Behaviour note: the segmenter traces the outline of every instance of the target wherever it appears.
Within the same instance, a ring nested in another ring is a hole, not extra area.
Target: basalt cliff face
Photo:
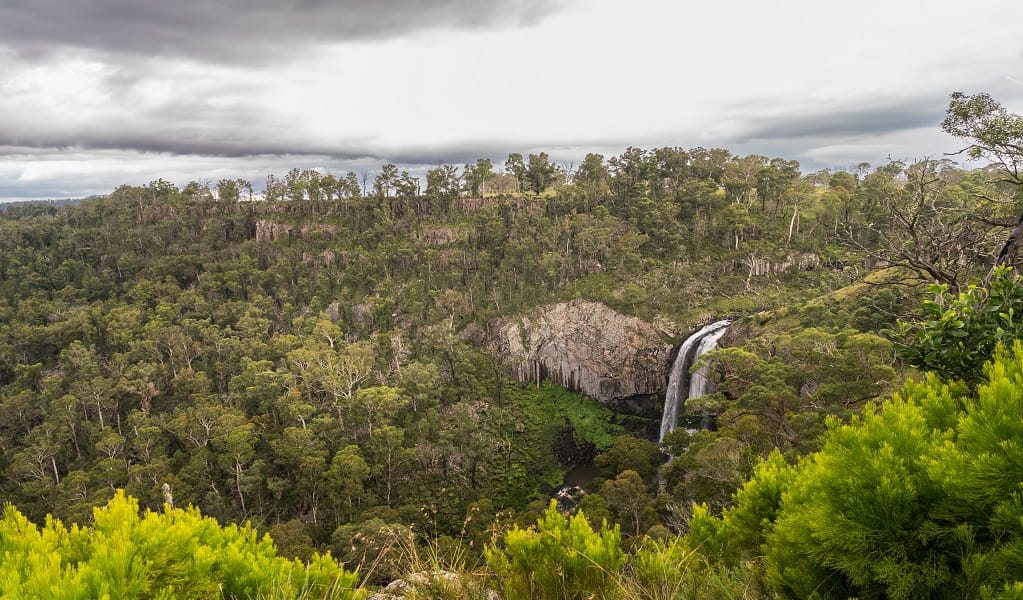
[[[583,300],[545,306],[527,317],[501,320],[491,326],[487,342],[510,368],[520,382],[537,382],[549,380],[594,398],[614,410],[652,418],[660,417],[658,396],[665,392],[673,347],[669,343],[668,327],[660,327],[617,312],[603,304]]]

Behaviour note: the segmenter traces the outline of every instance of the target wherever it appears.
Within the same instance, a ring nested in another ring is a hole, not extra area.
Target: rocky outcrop
[[[741,266],[736,262],[736,270],[747,269],[750,276],[761,276],[771,274],[813,270],[820,267],[822,261],[819,255],[811,253],[793,253],[785,256],[783,260],[772,260],[768,258],[749,255]]]
[[[369,596],[367,600],[403,600],[409,598],[451,597],[485,598],[487,600],[501,600],[501,596],[496,592],[481,586],[480,581],[447,571],[424,571],[409,574],[403,579],[394,580],[378,592]]]
[[[267,220],[258,220],[256,223],[256,233],[255,237],[257,242],[270,242],[282,236],[287,236],[291,235],[293,228],[289,225]]]
[[[502,320],[491,327],[488,343],[510,368],[519,381],[538,383],[543,380],[550,380],[567,388],[590,396],[614,410],[655,418],[659,417],[658,396],[664,393],[671,361],[672,348],[664,331],[637,318],[623,315],[600,303],[580,301],[548,305],[529,317]]]
[[[313,239],[317,237],[329,240],[335,239],[340,230],[334,226],[316,225],[304,225],[300,229],[288,224],[265,219],[260,219],[255,222],[255,238],[257,242],[271,242],[279,238],[293,237],[303,240]]]
[[[430,245],[445,245],[453,243],[457,241],[464,240],[467,236],[466,232],[447,227],[424,227],[415,234],[416,238]]]
[[[178,212],[173,206],[165,204],[147,206],[141,210],[140,219],[141,223],[148,224],[158,221],[178,218]]]

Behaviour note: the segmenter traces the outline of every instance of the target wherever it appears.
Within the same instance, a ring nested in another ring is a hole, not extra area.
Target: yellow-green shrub
[[[94,509],[94,524],[90,527],[66,526],[49,517],[43,527],[38,528],[10,505],[5,508],[0,527],[0,596],[14,598],[53,599],[89,598],[127,600],[213,598],[237,599],[314,597],[347,600],[359,599],[363,592],[355,590],[356,574],[344,571],[329,555],[315,556],[308,564],[279,558],[269,537],[259,539],[254,529],[232,525],[224,527],[192,508],[140,513],[138,502],[121,491],[104,507]]]
[[[615,587],[617,576],[625,561],[625,554],[621,546],[621,534],[618,526],[609,527],[604,523],[599,532],[594,532],[581,511],[568,518],[557,511],[556,502],[552,501],[548,509],[534,527],[526,529],[514,528],[505,534],[502,547],[495,545],[486,550],[487,561],[503,585],[506,600],[578,600],[606,595]]]

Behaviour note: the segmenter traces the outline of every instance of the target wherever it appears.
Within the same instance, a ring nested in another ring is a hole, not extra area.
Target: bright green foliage
[[[997,344],[1023,337],[1023,281],[1008,267],[996,269],[987,288],[970,287],[959,295],[951,294],[946,286],[936,285],[931,288],[937,299],[924,302],[925,320],[914,323],[899,322],[895,338],[900,347],[899,357],[920,369],[934,372],[947,379],[959,379],[972,383],[978,382],[982,377],[982,365],[991,358]]]
[[[495,545],[488,548],[486,554],[488,564],[502,582],[506,600],[579,600],[608,594],[613,588],[615,575],[625,562],[625,555],[621,547],[621,534],[618,526],[610,527],[605,523],[599,532],[594,532],[581,511],[568,518],[557,511],[556,502],[552,502],[535,527],[527,529],[514,528],[505,534],[503,548]]]
[[[733,496],[734,505],[725,510],[721,519],[712,518],[706,506],[696,506],[690,522],[689,543],[704,555],[714,560],[724,559],[728,564],[738,564],[741,559],[746,559],[759,552],[765,534],[777,517],[782,493],[792,482],[795,471],[776,450],[757,466],[753,477]]]
[[[231,599],[316,597],[344,600],[361,598],[362,593],[354,588],[358,576],[342,569],[329,555],[314,556],[308,564],[279,558],[270,538],[259,539],[253,528],[235,526],[221,527],[215,520],[200,515],[197,509],[170,509],[163,513],[147,511],[140,515],[137,501],[120,491],[105,507],[94,509],[94,524],[90,527],[73,526],[68,530],[60,521],[48,518],[43,528],[37,528],[9,504],[0,523],[0,550],[5,558],[0,565],[0,596],[7,598],[55,598],[160,599],[219,598]]]
[[[761,588],[754,571],[744,564],[729,569],[708,560],[702,548],[694,550],[688,546],[682,537],[667,540],[649,541],[637,549],[630,557],[629,563],[621,580],[622,593],[618,597],[654,600],[727,600],[761,598],[768,597]]]
[[[913,599],[918,598],[1011,597],[1023,570],[1023,400],[1023,345],[1016,341],[1012,353],[1003,352],[985,369],[986,381],[972,396],[963,384],[946,384],[933,375],[921,384],[911,383],[878,411],[869,406],[862,417],[845,426],[832,418],[819,450],[792,467],[775,458],[759,468],[756,476],[735,498],[737,504],[718,521],[697,510],[687,542],[732,565],[764,549],[767,579],[793,597],[845,598],[851,596]]]
[[[551,410],[555,413],[557,419],[571,427],[575,443],[582,446],[591,445],[598,451],[608,449],[623,436],[614,434],[622,432],[622,427],[615,422],[617,416],[614,412],[582,395],[565,391],[550,384],[545,384],[540,387],[542,394],[531,394],[537,397],[529,401],[535,404],[542,410],[547,411],[547,420],[551,419]]]
[[[951,574],[949,548],[940,544],[940,525],[928,514],[941,494],[938,484],[929,477],[926,461],[920,460],[930,446],[948,441],[949,434],[930,426],[919,407],[896,399],[887,405],[879,416],[867,411],[863,421],[847,427],[836,427],[825,436],[824,449],[803,463],[801,472],[783,496],[783,506],[768,543],[768,575],[772,580],[804,597],[815,591],[840,595],[860,589],[886,593],[899,599],[928,595],[946,586]]]

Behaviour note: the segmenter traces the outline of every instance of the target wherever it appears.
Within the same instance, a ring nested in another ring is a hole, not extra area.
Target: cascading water
[[[713,323],[704,327],[687,338],[681,346],[670,373],[661,425],[659,441],[663,442],[664,436],[675,430],[678,425],[679,418],[684,409],[686,400],[698,398],[712,391],[706,365],[702,365],[690,375],[689,370],[701,355],[717,348],[717,344],[733,320],[725,319]]]

